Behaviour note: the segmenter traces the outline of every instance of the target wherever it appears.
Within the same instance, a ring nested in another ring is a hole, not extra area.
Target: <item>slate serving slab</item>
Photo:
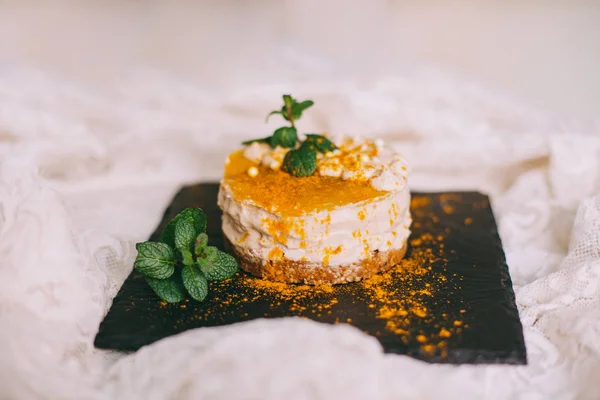
[[[270,284],[241,272],[231,280],[211,283],[209,295],[204,302],[187,301],[180,304],[167,304],[160,301],[145,282],[143,276],[134,270],[125,282],[100,326],[95,342],[97,348],[133,351],[160,339],[194,328],[223,325],[259,318],[299,316],[325,323],[348,323],[378,338],[385,352],[408,355],[428,362],[461,364],[486,363],[527,364],[525,344],[508,269],[492,211],[487,196],[472,192],[414,193],[411,208],[413,219],[411,239],[405,261],[389,273],[366,282],[316,288],[294,285]],[[166,223],[185,207],[202,207],[208,216],[208,232],[211,244],[222,248],[221,214],[216,204],[218,183],[203,183],[182,188],[172,201],[151,240],[156,240]]]

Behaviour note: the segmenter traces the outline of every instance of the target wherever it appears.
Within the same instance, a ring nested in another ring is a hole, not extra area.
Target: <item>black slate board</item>
[[[100,327],[94,343],[99,348],[132,351],[163,338],[192,328],[223,325],[259,318],[275,318],[289,316],[300,316],[326,323],[349,323],[378,338],[385,352],[408,355],[429,362],[462,364],[479,363],[527,364],[526,349],[511,282],[495,221],[487,196],[472,192],[450,193],[413,193],[412,211],[413,220],[411,240],[405,261],[384,279],[382,275],[369,283],[354,283],[316,289],[292,285],[285,286],[286,294],[273,289],[279,287],[241,273],[229,281],[213,282],[207,299],[201,303],[190,301],[173,305],[160,302],[147,285],[141,275],[134,270],[125,282]],[[150,239],[155,240],[167,221],[185,207],[202,207],[207,214],[210,243],[222,248],[223,236],[220,226],[221,213],[216,204],[218,183],[203,183],[181,189],[165,213],[161,223]],[[385,302],[373,295],[378,288],[386,288]],[[406,267],[420,268],[421,274],[406,272]]]

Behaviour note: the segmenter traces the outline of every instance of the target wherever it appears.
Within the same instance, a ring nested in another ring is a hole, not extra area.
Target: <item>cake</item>
[[[243,148],[233,152],[227,158],[218,196],[218,204],[223,212],[222,227],[229,249],[239,261],[242,269],[258,277],[279,282],[314,284],[337,284],[361,280],[388,269],[399,262],[405,254],[411,225],[410,194],[407,184],[408,167],[404,159],[378,140],[320,135],[308,135],[286,143],[268,138],[247,142]]]

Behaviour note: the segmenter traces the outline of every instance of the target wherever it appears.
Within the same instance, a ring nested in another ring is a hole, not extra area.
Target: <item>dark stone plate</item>
[[[377,338],[387,353],[405,354],[429,362],[527,364],[526,350],[512,285],[493,214],[487,196],[471,192],[450,193],[414,193],[411,208],[414,219],[408,253],[404,261],[390,272],[363,282],[317,288],[265,282],[241,272],[231,280],[211,283],[209,295],[204,302],[187,301],[180,304],[167,304],[160,301],[146,284],[143,277],[134,270],[125,282],[100,326],[95,342],[97,348],[133,351],[153,342],[189,329],[230,324],[253,319],[299,316],[325,323],[348,323]],[[220,226],[221,213],[216,204],[218,183],[204,183],[182,189],[175,197],[151,239],[155,240],[167,221],[185,207],[202,207],[208,216],[208,231],[212,244],[222,248],[223,236]]]

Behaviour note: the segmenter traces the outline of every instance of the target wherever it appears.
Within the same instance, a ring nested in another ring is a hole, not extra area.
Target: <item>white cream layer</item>
[[[331,210],[298,217],[288,217],[284,220],[249,201],[239,202],[235,200],[228,185],[222,182],[217,203],[223,211],[223,230],[226,236],[233,244],[262,259],[279,259],[281,254],[287,259],[329,265],[350,264],[367,258],[376,250],[382,252],[403,247],[410,233],[410,193],[407,186],[371,201],[344,206]],[[294,228],[281,231],[274,235],[272,226],[278,223],[284,226]]]

